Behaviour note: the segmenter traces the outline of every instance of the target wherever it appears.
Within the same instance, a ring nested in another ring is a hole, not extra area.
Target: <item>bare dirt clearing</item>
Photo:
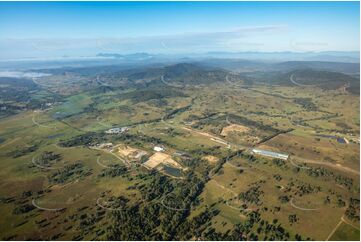
[[[245,133],[249,131],[250,129],[248,127],[241,125],[236,124],[232,124],[228,126],[223,128],[221,134],[222,136],[226,136],[231,132],[236,132]]]
[[[148,161],[144,163],[144,167],[145,166],[148,168],[153,169],[159,165],[162,164],[169,165],[178,168],[182,169],[182,166],[172,159],[170,155],[161,152],[157,152],[149,158]]]
[[[207,160],[209,163],[214,164],[219,160],[217,157],[210,155],[206,155],[208,156],[204,156],[203,159]]]
[[[115,147],[118,154],[122,156],[124,156],[130,158],[139,159],[143,156],[147,154],[148,153],[142,150],[138,149],[125,145],[119,145]]]

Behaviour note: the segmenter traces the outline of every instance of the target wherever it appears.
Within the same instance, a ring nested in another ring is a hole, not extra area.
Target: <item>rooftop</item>
[[[266,156],[276,158],[287,160],[289,156],[289,154],[278,153],[276,152],[266,150],[258,149],[255,148],[253,149],[252,150],[253,153]]]

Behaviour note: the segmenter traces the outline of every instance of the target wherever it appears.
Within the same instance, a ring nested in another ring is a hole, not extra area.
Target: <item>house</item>
[[[279,159],[286,160],[290,157],[289,156],[288,154],[284,154],[270,151],[258,149],[254,148],[253,150],[252,148],[252,152],[255,154],[261,155],[265,156]]]

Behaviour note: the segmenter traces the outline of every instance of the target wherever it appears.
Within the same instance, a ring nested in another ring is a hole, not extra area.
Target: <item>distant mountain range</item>
[[[97,57],[101,57],[112,58],[128,60],[144,60],[149,59],[155,57],[155,55],[153,55],[146,53],[138,53],[123,55],[124,54],[110,53],[100,53],[95,56]]]
[[[276,62],[283,61],[321,61],[336,62],[359,63],[360,59],[360,53],[356,51],[351,51],[347,52],[341,51],[326,51],[324,52],[211,52],[196,54],[197,53],[181,54],[160,54],[138,53],[129,54],[109,53],[100,53],[95,56],[97,57],[108,58],[112,58],[126,60],[138,61],[145,60],[155,59],[159,60],[166,59],[201,59],[210,58],[233,59],[241,59]]]

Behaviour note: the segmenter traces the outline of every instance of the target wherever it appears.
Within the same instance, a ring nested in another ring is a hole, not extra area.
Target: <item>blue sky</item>
[[[219,51],[324,51],[328,50],[343,51],[359,51],[359,2],[0,2],[0,53],[1,57],[24,57],[48,55],[92,55],[99,52],[115,52],[128,53],[145,51],[155,53],[177,53]]]

